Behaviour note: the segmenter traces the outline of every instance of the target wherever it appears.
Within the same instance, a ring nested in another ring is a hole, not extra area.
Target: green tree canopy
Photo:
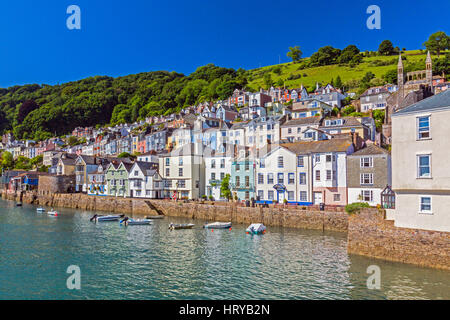
[[[299,46],[294,46],[296,47],[289,47],[289,51],[287,54],[287,56],[291,58],[293,61],[295,63],[299,61],[300,61],[302,54],[303,54]]]
[[[446,50],[450,48],[450,38],[446,33],[442,31],[438,31],[438,32],[432,34],[429,38],[424,44],[425,47],[432,53],[438,55],[438,57],[440,56],[441,52]]]

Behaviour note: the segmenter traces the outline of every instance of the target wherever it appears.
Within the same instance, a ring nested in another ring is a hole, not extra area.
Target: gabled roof
[[[385,149],[378,146],[374,144],[369,144],[368,146],[362,149],[357,151],[350,156],[358,156],[377,155],[382,155],[389,154],[389,152]]]
[[[298,142],[281,145],[288,149],[297,154],[323,153],[332,152],[346,152],[352,144],[352,139],[350,135],[346,135],[348,136],[337,139],[325,140],[320,141],[302,142]]]
[[[302,118],[290,120],[286,121],[282,126],[283,127],[302,126],[307,125],[320,125],[321,120],[320,117],[304,117],[306,118]]]
[[[450,109],[450,89],[443,92],[425,99],[418,102],[396,112],[391,116],[395,116],[407,114],[423,112],[430,111],[436,111],[442,109]]]

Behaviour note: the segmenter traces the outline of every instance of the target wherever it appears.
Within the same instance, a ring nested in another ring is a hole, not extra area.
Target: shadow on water
[[[203,221],[169,217],[163,220],[155,220],[151,226],[139,226],[121,227],[118,222],[92,224],[88,219],[95,213],[57,208],[61,215],[57,218],[36,212],[36,207],[25,205],[21,208],[15,207],[14,202],[0,201],[0,299],[398,299],[449,298],[449,273],[436,270],[418,268],[403,264],[386,262],[347,254],[346,234],[282,228],[269,228],[264,236],[253,236],[245,234],[245,225],[234,225],[232,230],[206,230],[202,228]],[[382,288],[378,291],[368,290],[366,286],[366,268],[374,264],[380,266],[382,274]],[[70,291],[66,288],[67,268],[71,265],[78,265],[82,271],[81,290]],[[168,231],[169,222],[180,223],[194,222],[196,226],[191,230]]]

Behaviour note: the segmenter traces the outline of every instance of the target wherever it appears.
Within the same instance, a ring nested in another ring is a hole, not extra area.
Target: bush
[[[362,203],[354,203],[346,205],[345,210],[348,214],[354,214],[359,213],[362,208],[368,208],[370,207],[368,203],[360,202]]]

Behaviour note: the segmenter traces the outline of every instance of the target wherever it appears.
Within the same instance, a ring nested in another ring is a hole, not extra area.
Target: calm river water
[[[170,218],[155,221],[151,226],[120,227],[118,222],[94,224],[88,220],[94,213],[67,209],[57,209],[62,214],[57,218],[37,213],[34,206],[15,207],[15,203],[0,200],[0,299],[450,299],[450,272],[421,268],[403,264],[387,262],[346,254],[346,234],[291,229],[269,228],[264,236],[245,235],[245,226],[235,225],[232,230],[207,231],[201,228],[205,221],[194,221],[196,227],[192,230],[168,231],[169,222],[192,222],[186,219]],[[366,270],[371,264],[381,267],[381,290],[369,290],[366,285],[367,277]],[[81,268],[81,290],[69,290],[66,285],[67,269],[72,264]]]

